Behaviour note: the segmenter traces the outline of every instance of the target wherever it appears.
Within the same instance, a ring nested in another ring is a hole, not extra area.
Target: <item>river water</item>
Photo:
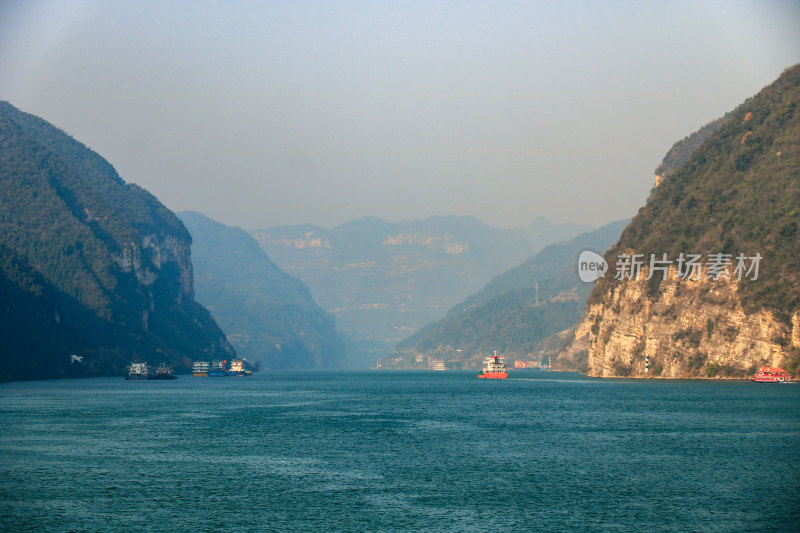
[[[0,531],[688,531],[797,531],[800,527],[800,385],[762,385],[745,382],[598,380],[573,374],[514,370],[508,380],[478,380],[473,372],[263,372],[247,378],[182,378],[163,382],[132,382],[117,378],[25,382],[0,385]]]

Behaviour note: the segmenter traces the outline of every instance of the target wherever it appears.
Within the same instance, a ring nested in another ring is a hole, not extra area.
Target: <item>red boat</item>
[[[784,369],[777,367],[768,367],[764,366],[759,368],[757,373],[751,378],[752,381],[762,383],[791,383],[792,381],[791,376]]]
[[[485,359],[483,369],[478,374],[478,378],[489,379],[506,379],[508,376],[508,366],[502,357],[498,356],[496,350],[493,356],[488,357]]]

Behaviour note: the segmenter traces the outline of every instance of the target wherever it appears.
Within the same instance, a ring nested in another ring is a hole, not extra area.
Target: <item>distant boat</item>
[[[478,374],[478,378],[489,379],[506,379],[508,376],[508,365],[502,357],[497,355],[496,350],[493,356],[488,357],[485,359],[483,369]]]
[[[193,363],[192,370],[192,377],[208,377],[209,372],[210,368],[210,363],[206,361],[197,361]]]
[[[138,361],[134,361],[128,368],[128,372],[124,379],[129,380],[146,380],[150,379],[151,372],[146,362]]]
[[[134,361],[128,368],[128,372],[124,379],[129,380],[173,380],[177,378],[170,367],[168,367],[163,363],[153,371],[146,362],[138,361]]]
[[[230,364],[227,375],[232,376],[245,376],[249,375],[246,371],[244,367],[244,361],[241,359],[233,359]]]
[[[217,360],[213,360],[207,375],[210,377],[223,377],[228,375],[225,366],[228,361]]]
[[[760,383],[791,383],[792,379],[788,372],[781,368],[777,367],[769,367],[763,366],[758,369],[758,371],[751,379],[752,381]]]
[[[518,369],[549,370],[549,365],[543,362],[539,361],[525,361],[515,360],[514,367]]]
[[[155,374],[151,374],[151,376],[147,379],[158,380],[173,380],[178,378],[173,372],[171,368],[166,366],[164,363],[161,363],[159,367],[156,368]]]
[[[206,361],[197,361],[193,363],[192,370],[193,377],[215,377],[238,376],[251,376],[253,371],[245,368],[245,360],[241,359],[233,359],[227,367],[227,360],[215,360],[210,363]]]

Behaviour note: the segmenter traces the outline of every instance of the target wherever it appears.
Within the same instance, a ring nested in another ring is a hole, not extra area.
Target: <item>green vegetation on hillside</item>
[[[131,359],[142,358],[154,363],[164,362],[186,370],[192,358],[213,355],[228,356],[234,353],[208,312],[193,300],[188,233],[176,216],[142,188],[124,183],[107,161],[45,121],[24,113],[5,102],[0,103],[0,307],[5,319],[0,324],[0,382],[7,380],[121,373]]]
[[[596,286],[590,300],[597,301],[607,294],[615,273],[613,267],[619,254],[628,250],[648,255],[666,253],[674,260],[681,253],[719,253],[732,254],[734,259],[740,253],[750,256],[760,253],[762,257],[757,280],[746,279],[738,286],[742,302],[748,310],[768,309],[787,323],[792,312],[800,309],[800,153],[798,146],[800,130],[800,65],[787,69],[778,80],[735,110],[725,124],[694,152],[685,164],[667,176],[623,233],[619,243],[605,255],[612,268]],[[648,292],[654,297],[659,293],[657,280]]]
[[[660,164],[656,169],[655,174],[662,177],[673,172],[685,163],[690,158],[694,151],[704,143],[709,137],[723,126],[730,118],[732,113],[726,113],[724,116],[710,122],[680,141],[676,142],[667,153]]]
[[[357,366],[368,367],[378,358],[384,356],[411,331],[441,317],[444,312],[470,294],[480,290],[491,277],[519,263],[533,253],[525,238],[543,240],[544,226],[554,235],[575,230],[573,226],[555,226],[538,219],[528,230],[524,239],[516,231],[493,228],[472,217],[444,216],[390,223],[374,217],[366,217],[332,228],[321,228],[307,225],[270,228],[252,233],[268,256],[285,271],[300,278],[310,288],[318,304],[336,315],[337,330],[348,340],[348,356]]]
[[[619,221],[561,243],[550,245],[517,267],[497,276],[482,290],[450,310],[444,318],[432,323],[397,345],[397,350],[428,354],[455,349],[462,351],[448,357],[476,363],[483,356],[497,350],[510,356],[539,358],[540,351],[553,345],[550,337],[575,325],[579,319],[591,285],[581,282],[577,274],[577,258],[582,251],[589,249],[603,251],[615,242],[628,221]]]

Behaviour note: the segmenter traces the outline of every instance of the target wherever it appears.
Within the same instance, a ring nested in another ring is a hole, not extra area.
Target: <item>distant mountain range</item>
[[[189,235],[179,219],[143,188],[124,182],[106,160],[49,123],[0,101],[0,317],[0,381],[121,374],[133,358],[170,364],[180,371],[189,369],[192,359],[231,358],[236,354],[207,310],[195,301]]]
[[[570,225],[553,225],[544,219],[537,219],[530,227],[517,230],[503,230],[490,227],[474,218],[449,216],[402,222],[390,223],[374,217],[362,218],[331,229],[308,225],[275,227],[251,232],[268,256],[285,271],[300,278],[310,289],[315,300],[324,308],[336,316],[337,328],[347,339],[351,364],[364,367],[390,352],[396,344],[429,322],[438,319],[451,307],[470,294],[479,290],[493,276],[521,262],[542,246],[581,232],[586,226]]]
[[[512,231],[526,242],[530,248],[530,255],[534,254],[550,244],[556,243],[568,240],[583,233],[589,232],[596,228],[583,224],[564,223],[562,224],[554,224],[544,217],[536,217],[528,226],[514,229]]]
[[[592,285],[580,281],[577,274],[577,258],[582,251],[589,249],[601,252],[616,242],[627,221],[619,221],[580,235],[568,241],[550,245],[518,266],[493,278],[483,289],[452,308],[443,318],[426,326],[412,336],[398,344],[396,352],[380,361],[381,368],[412,368],[426,364],[430,358],[443,360],[448,368],[477,368],[484,357],[497,350],[509,357],[524,360],[539,360],[557,352],[560,340],[556,335],[574,326],[580,318],[584,303]]]
[[[760,364],[800,369],[800,268],[799,163],[793,141],[798,138],[799,66],[728,114],[673,145],[657,170],[657,186],[635,219],[594,229],[574,224],[555,225],[539,217],[527,228],[495,229],[471,217],[446,216],[392,223],[369,216],[330,229],[301,224],[248,232],[188,211],[179,219],[148,192],[121,179],[107,161],[47,122],[0,102],[0,338],[0,380],[120,374],[133,358],[187,370],[193,359],[232,358],[238,353],[265,368],[360,368],[378,361],[381,368],[421,368],[431,359],[443,360],[448,368],[476,368],[484,356],[497,349],[511,359],[552,360],[555,368],[576,369],[600,376],[742,377]],[[577,254],[586,249],[603,252],[612,268],[621,253],[762,254],[761,277],[748,283],[731,280],[715,285],[706,278],[694,284],[674,279],[637,282],[613,279],[613,268],[595,285],[579,282],[576,269]]]
[[[359,219],[330,230],[306,225],[252,232],[262,249],[247,233],[190,212],[182,215],[195,240],[181,221],[148,192],[121,179],[109,162],[50,124],[3,102],[0,106],[0,308],[0,380],[120,374],[134,358],[171,365],[181,372],[189,369],[193,359],[234,358],[237,346],[242,355],[269,368],[312,368],[365,367],[416,330],[486,283],[492,276],[522,261],[540,246],[585,229],[577,225],[554,225],[540,218],[527,228],[506,231],[492,228],[471,217],[439,217],[391,224],[376,218]],[[208,311],[195,300],[195,293],[212,308],[227,331],[227,338]],[[347,359],[333,316],[350,347]],[[316,305],[303,279],[328,313]],[[293,275],[287,275],[269,257]]]
[[[344,345],[335,330],[334,318],[319,307],[313,300],[307,287],[298,279],[285,273],[270,260],[253,237],[242,229],[221,224],[199,213],[187,211],[178,214],[192,236],[192,258],[194,266],[196,298],[211,311],[240,356],[266,369],[293,369],[342,368],[346,366]]]

